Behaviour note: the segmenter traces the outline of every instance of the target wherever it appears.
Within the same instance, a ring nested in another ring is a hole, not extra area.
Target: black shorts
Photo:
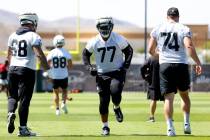
[[[63,78],[65,79],[53,79],[53,89],[58,89],[59,87],[63,89],[67,89],[68,85],[68,78]]]
[[[162,96],[159,88],[157,89],[152,88],[148,88],[147,95],[147,99],[158,101],[158,100],[163,101],[164,101],[164,97],[163,94]]]
[[[177,89],[181,91],[185,91],[189,89],[190,87],[190,79],[188,66],[187,64],[175,63],[162,63],[164,64],[160,64],[160,89],[162,94],[165,94],[175,92],[176,94],[177,90]]]

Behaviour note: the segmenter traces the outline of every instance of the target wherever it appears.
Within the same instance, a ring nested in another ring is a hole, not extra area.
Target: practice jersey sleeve
[[[127,41],[123,36],[119,35],[117,37],[117,42],[121,49],[122,51],[124,49],[129,45]]]
[[[32,39],[31,46],[37,47],[41,47],[42,46],[42,42],[41,37],[37,34],[34,33]]]
[[[89,41],[88,42],[85,48],[91,53],[93,53],[94,49],[95,39],[93,38]]]
[[[189,27],[185,26],[184,30],[183,31],[183,36],[186,37],[192,38],[192,32]]]
[[[66,52],[66,56],[67,60],[71,60],[72,58],[71,54],[67,51]]]
[[[156,39],[157,39],[158,35],[158,30],[159,26],[158,26],[154,28],[153,29],[150,34],[150,36]]]
[[[12,39],[11,39],[14,33],[9,36],[9,37],[7,46],[10,47],[12,47]]]

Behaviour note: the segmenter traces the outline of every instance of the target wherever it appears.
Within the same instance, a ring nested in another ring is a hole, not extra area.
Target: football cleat
[[[172,136],[176,136],[176,134],[174,128],[171,128],[167,130],[167,136],[174,137]]]
[[[110,128],[106,126],[102,128],[102,135],[104,136],[108,136],[110,133]]]
[[[148,117],[150,118],[146,121],[149,122],[155,122],[155,118],[153,117]]]
[[[115,109],[114,107],[115,117],[116,115],[116,120],[119,122],[123,122],[123,115],[120,107]]]
[[[62,103],[61,106],[61,108],[64,112],[66,115],[68,112],[68,110],[66,104]]]
[[[13,133],[15,129],[15,127],[14,122],[16,117],[15,113],[9,112],[8,115],[8,119],[7,117],[8,121],[7,125],[8,131],[8,133]]]
[[[60,110],[58,109],[56,109],[56,115],[59,116],[60,114]]]
[[[24,128],[20,127],[19,126],[19,131],[18,136],[23,137],[37,136],[36,135],[36,133],[29,131],[31,130],[27,127],[22,127]]]
[[[190,124],[184,124],[184,134],[191,134],[191,129]]]

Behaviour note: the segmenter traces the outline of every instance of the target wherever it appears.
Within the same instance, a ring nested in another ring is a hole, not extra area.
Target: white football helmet
[[[103,38],[108,39],[112,31],[114,25],[112,17],[103,17],[96,20],[96,26],[99,32],[102,37]]]
[[[21,25],[28,24],[33,24],[36,28],[38,24],[38,17],[36,13],[25,13],[20,15],[19,16],[19,20]]]
[[[53,40],[53,45],[56,47],[61,47],[65,45],[65,40],[63,36],[61,35],[56,35]]]

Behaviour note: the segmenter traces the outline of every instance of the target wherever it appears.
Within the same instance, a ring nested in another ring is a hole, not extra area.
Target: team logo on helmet
[[[96,20],[96,26],[101,36],[106,39],[109,38],[110,35],[112,31],[114,25],[112,17],[102,17],[104,18],[100,18]]]

